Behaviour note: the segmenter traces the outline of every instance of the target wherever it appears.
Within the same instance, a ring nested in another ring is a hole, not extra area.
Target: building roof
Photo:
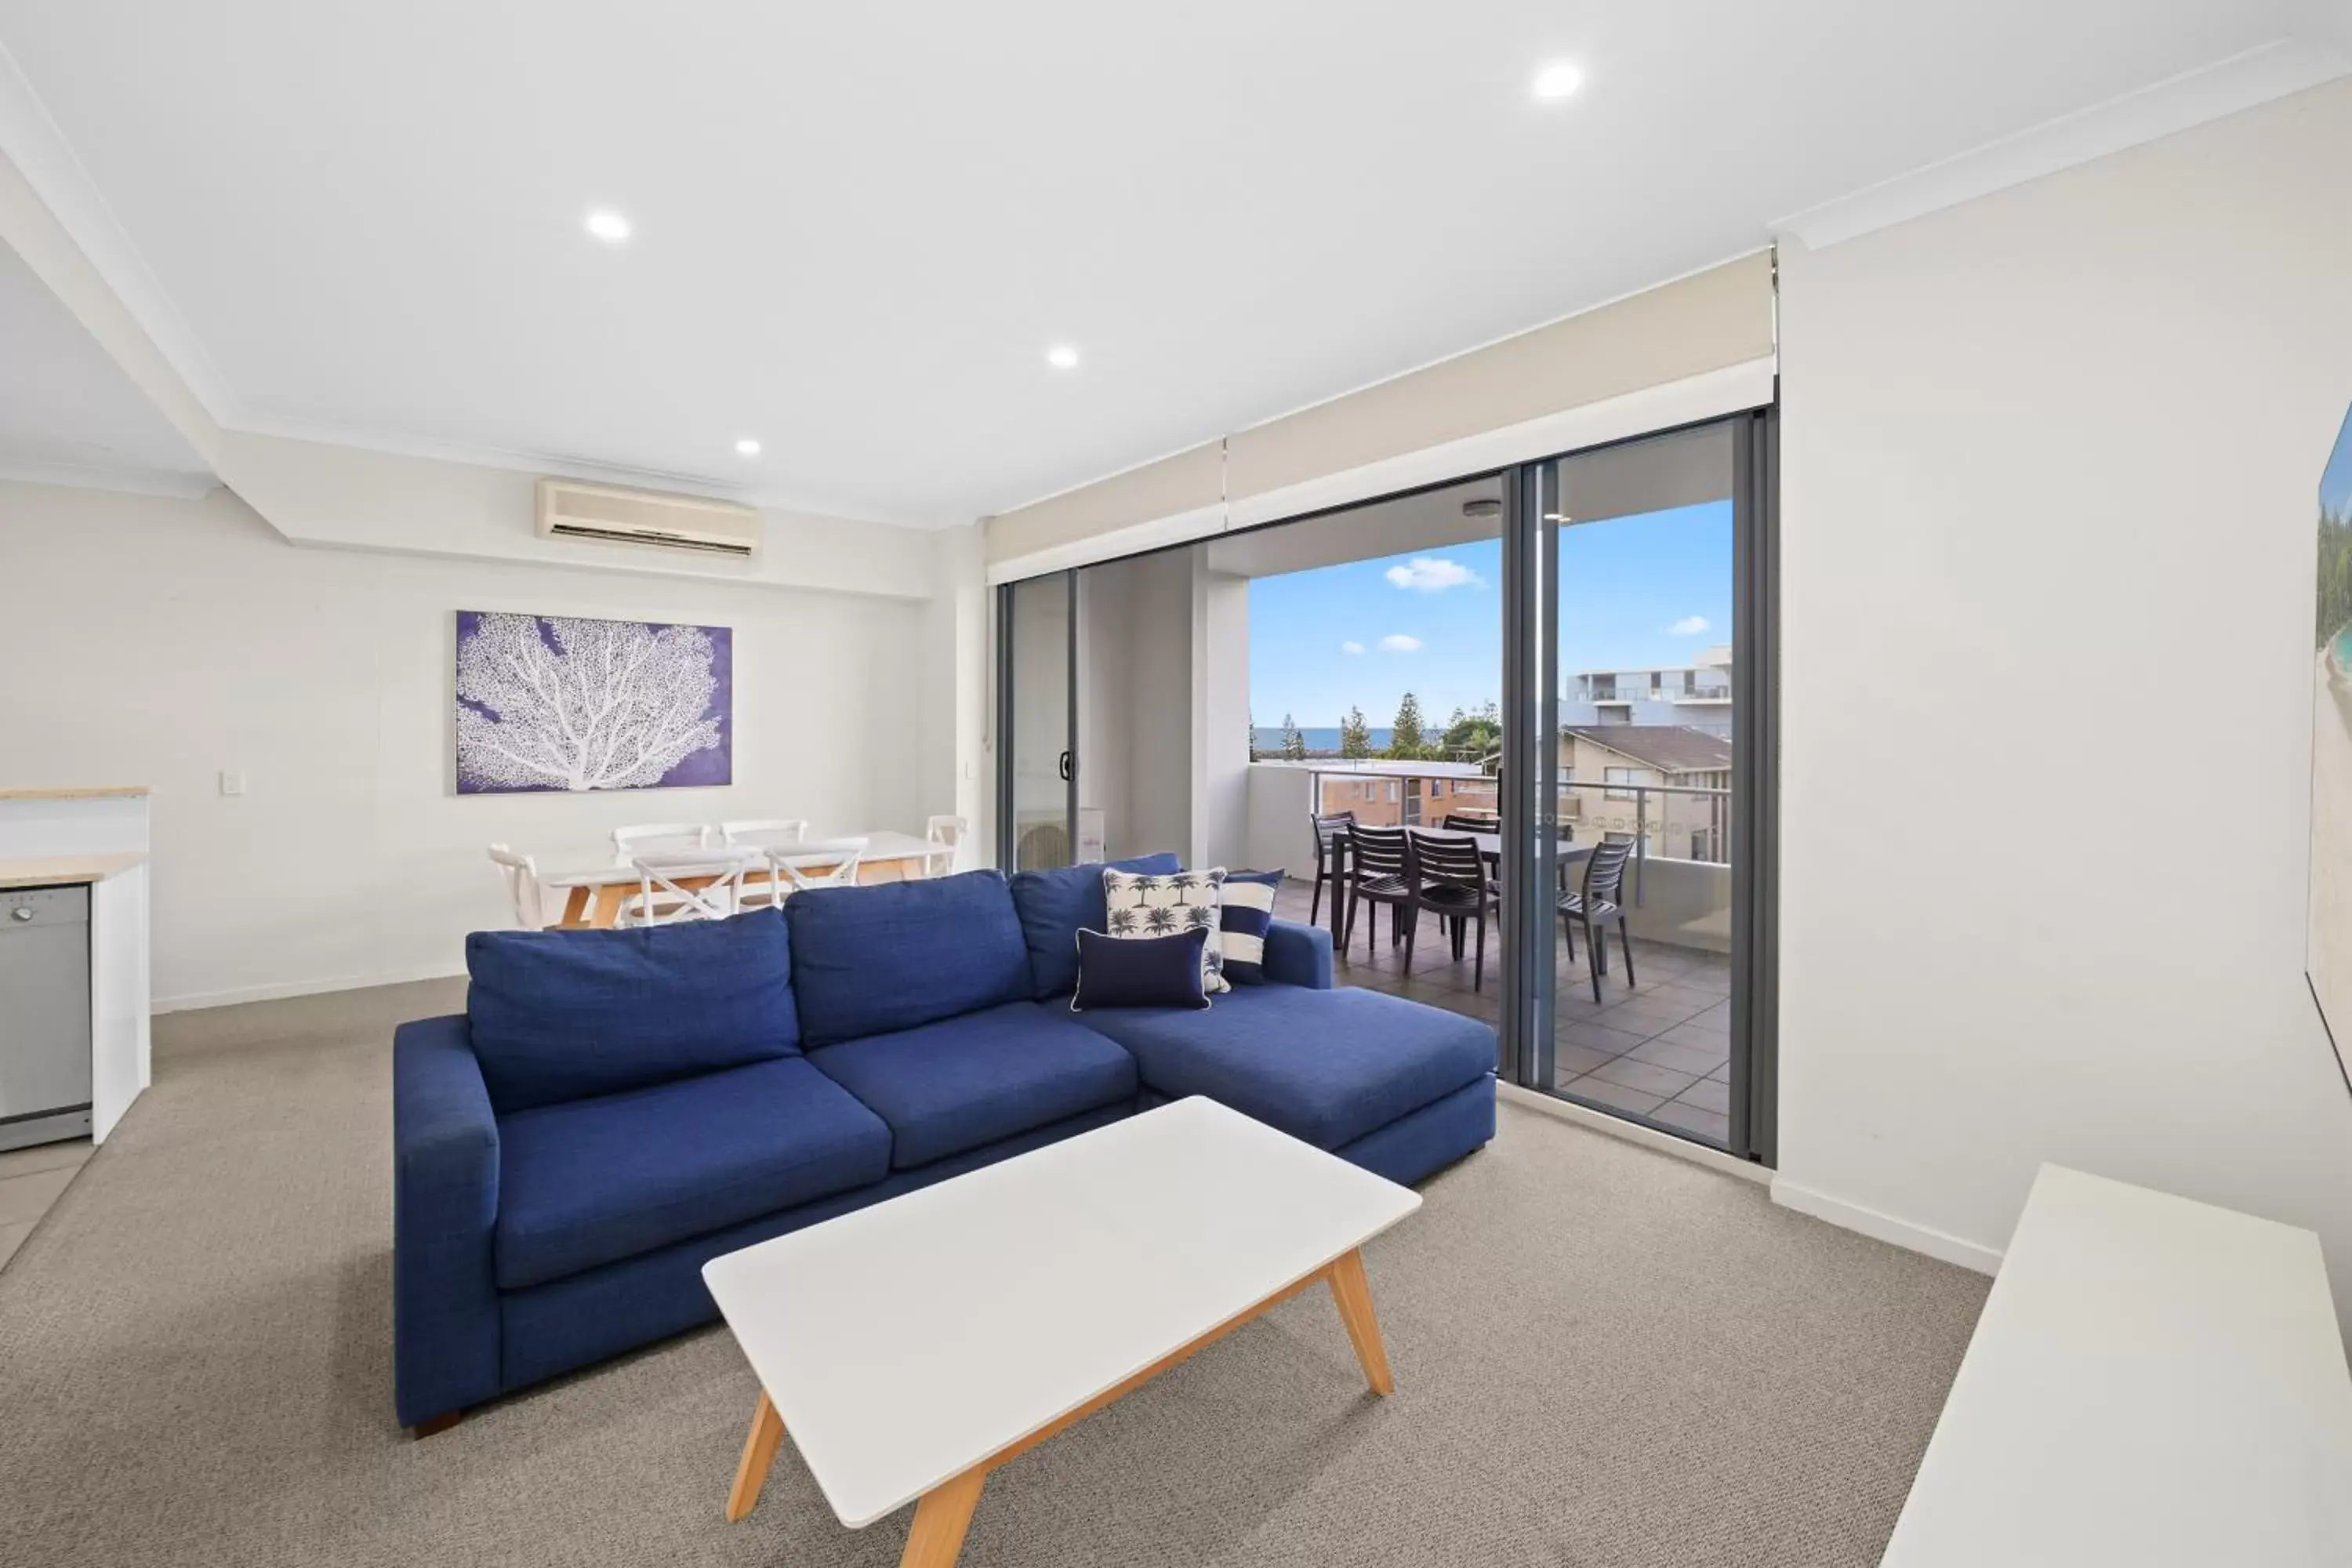
[[[1731,764],[1731,743],[1716,734],[1688,726],[1620,724],[1562,726],[1563,733],[1572,734],[1664,773],[1686,773],[1727,770]]]

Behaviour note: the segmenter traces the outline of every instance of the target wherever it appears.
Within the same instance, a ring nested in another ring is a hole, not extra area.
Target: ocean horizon
[[[1300,726],[1300,732],[1309,752],[1338,752],[1340,745],[1339,726]],[[1282,745],[1283,732],[1280,725],[1257,727],[1253,731],[1257,750],[1262,753],[1279,753]],[[1376,752],[1386,749],[1391,742],[1394,731],[1390,727],[1373,727],[1368,731],[1371,749]]]

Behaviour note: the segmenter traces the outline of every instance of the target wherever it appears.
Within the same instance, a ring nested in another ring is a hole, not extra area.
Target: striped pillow
[[[1206,932],[1202,960],[1204,994],[1213,994],[1231,989],[1222,976],[1223,949],[1219,919],[1220,886],[1226,875],[1222,868],[1162,875],[1134,874],[1106,868],[1103,876],[1108,936],[1120,939],[1157,938],[1196,928]]]
[[[1254,984],[1264,983],[1263,956],[1265,941],[1272,923],[1276,897],[1286,872],[1278,870],[1227,874],[1221,887],[1223,973],[1227,980]]]

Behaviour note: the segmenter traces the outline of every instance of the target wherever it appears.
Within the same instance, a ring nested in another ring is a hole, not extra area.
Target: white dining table
[[[952,858],[950,847],[910,834],[887,831],[834,838],[810,839],[800,845],[775,847],[792,851],[783,858],[797,869],[818,870],[838,865],[853,852],[860,858],[860,882],[919,879],[933,858]],[[542,889],[565,891],[564,908],[556,926],[604,928],[615,925],[622,902],[642,884],[639,873],[630,864],[614,864],[609,856],[592,863],[584,854],[575,860],[560,859],[539,869],[538,879]],[[741,852],[756,861],[746,880],[763,883],[768,878],[763,851],[745,846],[737,851],[716,847],[709,852],[714,859]],[[692,887],[710,879],[680,879],[680,886]]]

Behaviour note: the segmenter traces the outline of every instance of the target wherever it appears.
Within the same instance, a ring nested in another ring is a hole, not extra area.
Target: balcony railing
[[[1630,924],[1635,936],[1717,952],[1728,952],[1730,937],[1730,790],[1720,787],[1568,779],[1559,782],[1554,803],[1559,827],[1581,844],[1622,833],[1635,847],[1625,886]],[[1438,826],[1448,814],[1494,815],[1499,804],[1496,780],[1487,774],[1374,760],[1355,765],[1267,763],[1253,768],[1240,857],[1250,865],[1289,868],[1293,876],[1309,876],[1317,855],[1308,816],[1352,810],[1360,821],[1380,826]],[[1580,861],[1568,860],[1563,889],[1572,888]]]
[[[1614,704],[1636,702],[1727,702],[1732,700],[1729,687],[1599,687],[1580,690],[1576,700],[1595,704]]]

